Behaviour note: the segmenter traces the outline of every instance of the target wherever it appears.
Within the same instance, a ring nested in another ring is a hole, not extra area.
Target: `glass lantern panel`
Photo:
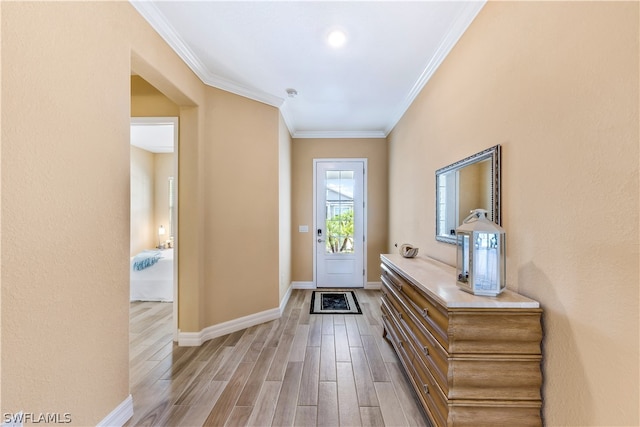
[[[473,267],[474,288],[478,290],[496,291],[498,289],[500,277],[499,272],[500,261],[499,256],[499,249],[498,240],[500,236],[496,233],[474,232],[475,242],[475,257]]]
[[[469,257],[471,253],[470,249],[470,237],[468,234],[460,233],[458,235],[458,260],[457,264],[458,274],[458,281],[467,283],[469,279]]]

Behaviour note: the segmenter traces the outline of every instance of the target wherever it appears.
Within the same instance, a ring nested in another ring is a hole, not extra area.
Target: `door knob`
[[[324,242],[324,239],[319,238],[318,237],[317,242],[320,243]]]

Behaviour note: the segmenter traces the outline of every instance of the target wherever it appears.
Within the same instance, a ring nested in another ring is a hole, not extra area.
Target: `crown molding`
[[[165,18],[163,14],[158,9],[153,2],[147,1],[142,1],[130,0],[130,3],[152,27],[169,45],[180,57],[199,78],[204,81],[208,76],[209,72],[195,54],[191,51],[183,40]]]
[[[235,83],[216,75],[210,74],[206,80],[203,80],[204,83],[217,88],[266,104],[278,108],[280,108],[284,102],[284,98],[278,97],[261,91],[250,89]]]
[[[399,107],[384,131],[297,131],[293,125],[293,118],[286,105],[285,99],[268,93],[246,87],[217,75],[208,70],[187,45],[158,9],[153,2],[140,0],[129,0],[132,5],[152,27],[159,34],[198,77],[203,83],[280,109],[283,118],[292,138],[385,138],[397,124],[449,53],[484,6],[487,0],[471,1],[460,15],[440,44],[435,54],[423,71]]]
[[[288,106],[288,104],[285,100],[279,110],[287,128],[291,137],[293,137],[293,136],[296,131],[294,126],[293,125],[293,119],[292,114]]]
[[[427,65],[414,85],[405,98],[385,130],[387,136],[397,124],[438,68],[473,21],[485,4],[486,0],[472,1],[460,15],[441,42],[435,54]]]
[[[279,108],[283,103],[285,99],[264,92],[248,88],[214,74],[209,70],[203,64],[169,23],[153,2],[145,1],[130,0],[130,3],[177,54],[198,77],[205,84],[257,101]]]
[[[386,138],[387,134],[383,131],[294,131],[292,134],[292,138],[301,139],[305,139],[316,138],[320,139],[325,138],[325,139],[338,138],[357,138],[380,139]]]
[[[386,138],[386,133],[382,131],[308,131],[296,130],[293,124],[292,114],[288,106],[286,100],[280,108],[280,112],[292,138],[301,139],[309,139],[313,138],[322,139],[345,138]]]

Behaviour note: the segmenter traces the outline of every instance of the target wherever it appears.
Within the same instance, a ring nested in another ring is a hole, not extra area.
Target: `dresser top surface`
[[[496,297],[479,296],[471,294],[462,290],[456,285],[455,274],[455,268],[430,258],[422,256],[414,258],[405,258],[398,254],[383,254],[380,259],[385,263],[402,272],[403,277],[448,308],[485,308],[489,309],[524,308],[536,309],[540,307],[538,302],[510,290],[505,290]]]

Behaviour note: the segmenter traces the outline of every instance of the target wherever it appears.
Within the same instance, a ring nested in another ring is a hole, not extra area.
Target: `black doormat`
[[[310,308],[310,314],[362,314],[361,310],[354,291],[315,291],[312,292]]]

